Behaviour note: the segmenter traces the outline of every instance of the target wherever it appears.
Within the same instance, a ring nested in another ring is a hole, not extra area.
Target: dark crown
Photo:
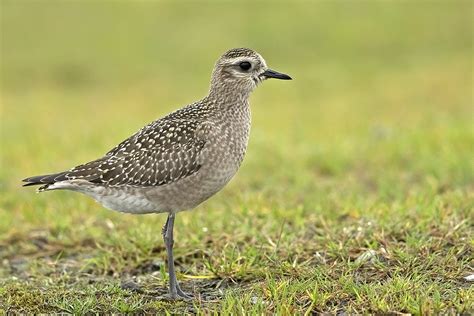
[[[228,51],[222,55],[222,58],[228,58],[247,57],[258,57],[258,54],[254,51],[248,48],[235,48]]]

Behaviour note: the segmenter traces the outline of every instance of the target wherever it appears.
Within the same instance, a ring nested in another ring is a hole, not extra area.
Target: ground
[[[352,313],[473,313],[474,286],[464,278],[473,273],[474,145],[472,79],[472,3],[468,1],[432,2],[301,2],[290,6],[276,2],[200,3],[2,1],[1,7],[1,84],[0,253],[0,313],[125,313],[271,314]],[[223,51],[240,45],[258,49],[270,67],[292,75],[292,82],[267,81],[251,96],[253,123],[248,153],[239,173],[227,188],[195,210],[178,214],[175,230],[175,252],[178,276],[184,289],[196,297],[191,301],[168,301],[165,296],[167,281],[165,251],[160,233],[166,215],[135,216],[108,211],[85,196],[68,192],[35,193],[32,188],[21,188],[20,181],[27,176],[63,170],[98,157],[150,121],[205,95],[212,65]]]

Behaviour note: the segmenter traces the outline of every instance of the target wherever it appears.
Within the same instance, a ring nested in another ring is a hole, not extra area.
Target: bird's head
[[[293,79],[285,74],[272,70],[268,68],[265,61],[261,55],[251,49],[245,48],[236,48],[228,51],[221,56],[216,63],[212,74],[211,85],[211,90],[219,90],[232,91],[239,94],[247,95],[261,82],[267,79],[272,78],[287,80]]]

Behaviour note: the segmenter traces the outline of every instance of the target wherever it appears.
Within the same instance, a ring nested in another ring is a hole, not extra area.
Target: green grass
[[[472,6],[471,1],[415,1],[300,2],[289,5],[282,2],[246,2],[232,3],[1,1],[1,96],[0,241],[0,313],[144,313],[254,314],[369,313],[407,312],[417,314],[473,313],[474,286],[463,278],[474,272],[473,251],[474,168]],[[97,157],[148,122],[206,94],[212,64],[224,50],[245,45],[262,52],[270,67],[293,75],[293,82],[268,81],[252,95],[253,126],[248,154],[236,178],[223,191],[195,210],[177,215],[175,257],[182,286],[197,298],[191,302],[169,302],[162,297],[166,290],[165,251],[160,234],[165,215],[134,216],[108,211],[84,196],[68,192],[36,193],[19,185],[26,176],[62,170]],[[138,288],[122,286],[131,279]]]

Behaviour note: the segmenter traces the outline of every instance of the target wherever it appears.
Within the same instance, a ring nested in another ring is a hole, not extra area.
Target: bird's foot
[[[177,293],[168,293],[165,297],[170,300],[183,300],[188,301],[193,299],[193,297],[180,290],[178,290]]]
[[[193,298],[193,297],[189,295],[180,289],[178,285],[177,290],[177,295],[181,298],[179,299],[188,300],[192,300]]]

